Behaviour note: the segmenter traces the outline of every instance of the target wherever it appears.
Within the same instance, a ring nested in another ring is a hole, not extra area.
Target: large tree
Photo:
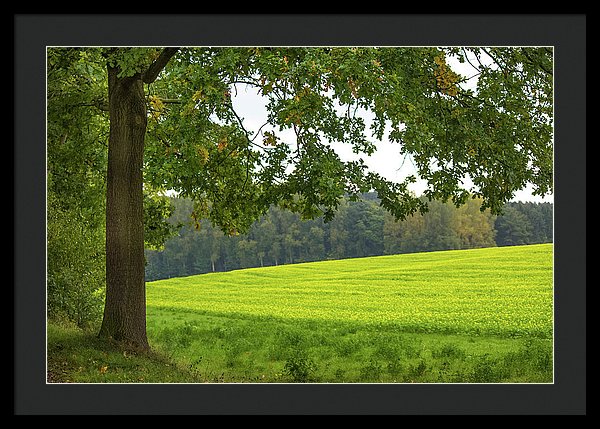
[[[427,182],[427,197],[449,199],[460,206],[473,194],[495,213],[529,182],[540,195],[552,190],[552,143],[553,133],[552,79],[553,51],[548,48],[346,48],[121,48],[67,49],[67,58],[80,64],[79,73],[86,75],[86,62],[104,63],[107,96],[87,93],[79,103],[95,110],[108,109],[109,136],[106,193],[106,300],[101,335],[147,349],[145,321],[144,248],[144,190],[173,190],[194,201],[194,219],[207,218],[229,235],[245,231],[274,203],[310,219],[321,215],[331,221],[343,195],[356,196],[375,189],[381,205],[399,219],[427,208],[427,203],[408,190],[414,176],[396,184],[367,169],[363,161],[342,161],[329,142],[340,142],[350,145],[355,153],[366,157],[375,151],[375,140],[386,139],[414,161],[418,176]],[[268,118],[260,130],[250,130],[236,110],[232,95],[241,90],[255,90],[267,99]],[[457,74],[449,65],[450,57],[472,67],[468,77]],[[373,116],[368,134],[364,116],[367,111]],[[50,50],[53,57],[61,57],[62,47]],[[294,131],[290,142],[285,131]]]

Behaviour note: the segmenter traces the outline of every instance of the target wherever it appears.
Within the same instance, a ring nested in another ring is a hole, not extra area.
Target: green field
[[[211,382],[367,382],[371,383],[404,382],[552,382],[553,346],[553,245],[536,245],[410,254],[268,267],[155,281],[147,284],[148,333],[151,346],[191,372],[195,378]]]

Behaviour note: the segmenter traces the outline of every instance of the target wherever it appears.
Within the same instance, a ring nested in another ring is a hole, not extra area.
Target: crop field
[[[267,267],[162,280],[147,284],[148,332],[152,346],[164,351],[208,381],[217,382],[552,382],[553,286],[553,245],[544,244],[523,246],[409,254]]]

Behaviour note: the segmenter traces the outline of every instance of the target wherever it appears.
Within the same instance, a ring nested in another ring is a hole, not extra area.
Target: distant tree
[[[222,265],[224,271],[228,271],[240,268],[239,253],[239,247],[237,244],[240,239],[239,236],[232,237],[228,236],[225,240],[222,241]]]
[[[258,261],[257,248],[257,241],[251,239],[245,238],[240,238],[237,242],[239,259],[241,268],[247,268],[256,266]]]
[[[526,216],[529,222],[532,236],[530,240],[534,243],[544,243],[552,241],[553,232],[553,214],[552,209],[549,203],[538,203],[528,202],[522,204],[518,209]]]
[[[272,261],[272,264],[277,265],[279,256],[279,249],[274,248],[279,246],[275,244],[279,241],[277,233],[276,227],[272,220],[269,212],[261,218],[252,228],[252,232],[257,242],[258,254],[261,266],[265,266],[265,260]]]
[[[386,254],[441,250],[460,249],[495,246],[494,216],[487,210],[481,211],[482,202],[478,199],[472,199],[459,208],[448,202],[434,201],[430,202],[428,212],[424,214],[416,214],[401,222],[397,222],[390,216],[385,216],[384,229],[384,245]]]
[[[223,239],[224,235],[219,229],[212,227],[208,230],[210,254],[211,271],[214,272],[216,271],[217,262],[222,258],[223,246]]]
[[[350,253],[347,247],[351,234],[346,227],[347,223],[346,220],[348,209],[348,201],[345,200],[340,203],[336,217],[332,222],[328,223],[327,228],[329,247],[328,257],[331,259],[340,259],[348,256]]]
[[[327,258],[336,259],[383,254],[393,254],[457,248],[461,249],[513,244],[528,244],[552,241],[552,203],[507,203],[504,216],[493,216],[488,209],[481,212],[481,201],[476,198],[457,208],[451,202],[431,202],[429,212],[408,217],[403,221],[396,221],[393,216],[376,205],[377,199],[366,193],[362,201],[354,202],[346,198],[340,204],[338,215],[331,223],[324,223],[322,218],[303,221],[298,215],[273,207],[251,227],[247,235],[230,237],[204,219],[199,226],[189,221],[190,202],[172,201],[176,209],[169,222],[176,225],[188,219],[178,236],[168,240],[161,251],[146,250],[147,266],[146,277],[149,281],[162,278],[255,266],[277,265],[283,263],[321,260]],[[181,260],[192,261],[192,273],[186,263],[181,264]],[[255,241],[254,246],[240,241]],[[288,233],[287,246],[283,242]],[[185,257],[181,252],[189,252]]]
[[[415,214],[402,221],[399,221],[389,214],[386,213],[384,227],[384,250],[386,254],[410,253],[423,251],[427,250],[427,244],[424,240],[425,226],[425,219],[423,214]]]
[[[497,242],[499,246],[521,244],[545,243],[553,241],[553,204],[545,202],[544,203],[522,202],[511,202],[506,204],[502,214],[496,219],[495,226],[498,231]]]
[[[307,261],[318,261],[323,259],[325,254],[324,236],[324,232],[322,228],[316,225],[312,225],[304,237],[303,242],[303,247],[305,251],[304,259]]]
[[[383,215],[384,211],[372,201],[359,201],[357,202],[349,201],[345,217],[345,228],[348,233],[346,247],[346,257],[362,257],[367,256],[382,255],[384,250],[383,241]]]
[[[384,244],[384,254],[397,254],[402,253],[400,249],[400,237],[402,236],[401,229],[401,222],[396,221],[392,215],[386,212],[384,215],[383,236]],[[407,218],[403,223],[410,221]]]
[[[554,207],[552,203],[546,202],[539,205],[542,221],[543,227],[541,232],[543,237],[544,242],[553,242],[554,232]]]
[[[432,201],[429,205],[430,208],[424,216],[424,227],[423,234],[421,238],[425,251],[460,249],[460,240],[456,232],[458,225],[458,220],[456,210],[452,205],[437,201]]]
[[[495,217],[489,210],[481,211],[481,199],[473,199],[457,209],[457,231],[460,242],[460,248],[464,249],[469,248],[491,247],[496,245],[495,236],[496,232],[494,228],[495,222]]]
[[[531,226],[526,216],[513,205],[509,204],[503,210],[502,216],[498,216],[495,223],[495,227],[497,231],[496,241],[499,246],[521,245],[530,243],[531,239]]]
[[[290,263],[298,262],[297,259],[298,251],[302,244],[301,237],[299,234],[299,228],[297,224],[291,224],[285,232],[283,236],[283,246],[285,250],[286,258],[286,262],[292,264]]]

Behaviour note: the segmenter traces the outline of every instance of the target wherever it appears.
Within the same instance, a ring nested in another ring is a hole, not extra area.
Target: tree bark
[[[144,71],[129,77],[119,77],[120,68],[109,63],[107,67],[108,81],[108,107],[110,124],[106,200],[106,295],[103,319],[99,333],[100,337],[108,337],[137,349],[149,350],[146,329],[146,311],[144,251],[143,196],[143,166],[144,142],[147,125],[147,112],[144,93],[144,83],[152,83],[177,51],[176,47],[164,48],[152,64]],[[112,48],[106,54],[107,59],[120,48]]]
[[[149,349],[146,331],[146,309],[144,263],[143,192],[143,178],[142,174],[144,143],[147,122],[143,83],[140,73],[132,77],[118,77],[119,69],[108,66],[108,82],[110,129],[108,155],[106,206],[106,296],[102,325],[99,334],[142,350]]]

